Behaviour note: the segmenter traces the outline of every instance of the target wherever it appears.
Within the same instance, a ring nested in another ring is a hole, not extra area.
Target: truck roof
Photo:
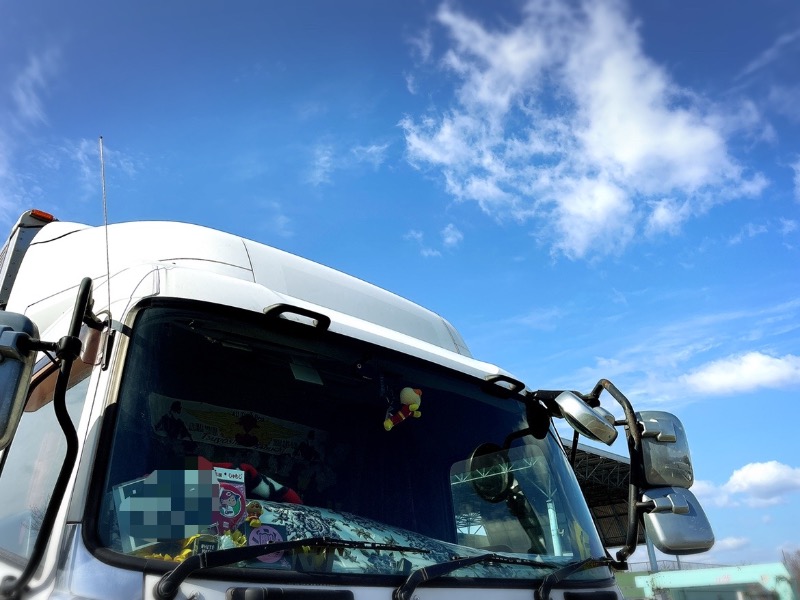
[[[106,229],[74,223],[56,221],[46,225],[36,234],[25,255],[9,299],[8,309],[28,314],[42,330],[49,325],[47,315],[55,315],[53,308],[37,310],[37,305],[76,287],[82,277],[91,277],[96,283],[107,279],[106,239],[108,235],[108,260],[112,276],[137,265],[151,264],[200,270],[255,283],[277,293],[361,319],[467,357],[472,356],[459,333],[441,316],[393,293],[329,267],[245,238],[198,225],[177,222],[143,221],[113,224]]]

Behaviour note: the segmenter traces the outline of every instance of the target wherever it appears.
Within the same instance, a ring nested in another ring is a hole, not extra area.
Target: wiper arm
[[[172,600],[176,597],[180,584],[190,575],[197,570],[222,566],[276,552],[297,550],[302,547],[321,547],[327,549],[360,549],[423,553],[429,553],[427,550],[393,544],[386,544],[354,540],[350,541],[323,537],[313,537],[280,542],[225,549],[203,553],[189,557],[171,571],[165,574],[154,587],[154,596],[156,600]]]
[[[567,564],[546,576],[541,585],[534,595],[535,600],[549,600],[550,591],[552,587],[573,574],[580,571],[591,568],[611,565],[615,562],[610,558],[605,557],[603,558],[590,558],[580,561]]]
[[[393,600],[411,600],[413,592],[422,583],[446,575],[462,568],[476,564],[489,562],[520,565],[542,568],[554,568],[561,565],[528,559],[509,557],[492,553],[488,553],[469,557],[455,557],[453,560],[414,570],[402,585],[395,590],[392,597]]]

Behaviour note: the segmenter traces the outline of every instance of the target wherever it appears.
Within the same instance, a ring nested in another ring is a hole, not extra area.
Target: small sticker
[[[274,527],[267,525],[264,525],[252,530],[248,538],[248,545],[252,546],[271,543],[283,542],[285,538],[283,533]],[[260,561],[271,564],[280,561],[284,554],[284,550],[264,555],[257,557]]]

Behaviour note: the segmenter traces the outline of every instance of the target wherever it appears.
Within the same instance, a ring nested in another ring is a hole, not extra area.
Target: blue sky
[[[600,377],[610,378],[638,407],[678,412],[690,437],[698,482],[695,486],[715,529],[717,546],[696,560],[725,564],[781,560],[781,552],[800,549],[800,454],[797,439],[800,373],[800,5],[789,0],[604,2],[304,2],[15,2],[0,0],[0,224],[9,228],[21,211],[36,206],[64,219],[99,225],[102,217],[97,136],[104,136],[110,221],[169,219],[198,223],[234,232],[330,265],[392,290],[439,312],[461,330],[476,357],[501,365],[533,387],[589,390]]]

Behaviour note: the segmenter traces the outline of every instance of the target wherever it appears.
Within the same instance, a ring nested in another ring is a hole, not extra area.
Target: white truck
[[[624,395],[605,379],[586,394],[567,390],[533,390],[499,367],[474,359],[458,332],[438,314],[353,277],[259,243],[203,227],[181,223],[136,222],[94,227],[59,221],[40,211],[27,211],[13,229],[0,260],[0,599],[172,599],[402,600],[622,598],[612,576],[634,550],[642,524],[658,549],[677,555],[707,550],[714,542],[707,518],[689,489],[693,476],[684,430],[676,418],[664,412],[634,412]],[[610,444],[621,429],[627,437],[631,461],[628,543],[613,556],[604,548],[553,422],[562,417],[580,434]],[[621,420],[599,406],[603,391],[623,407]]]

